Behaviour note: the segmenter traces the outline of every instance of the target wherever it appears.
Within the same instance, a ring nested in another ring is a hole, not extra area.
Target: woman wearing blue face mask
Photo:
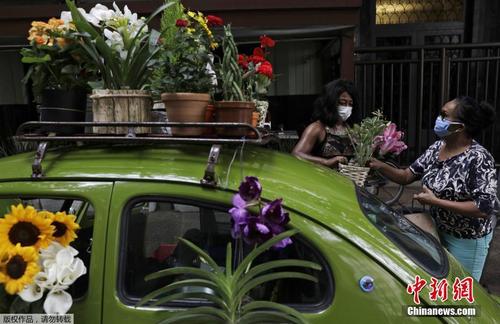
[[[478,282],[481,276],[496,222],[496,215],[499,205],[496,194],[497,184],[494,159],[488,151],[473,139],[494,122],[495,114],[494,109],[485,102],[479,104],[474,98],[462,96],[448,102],[442,107],[440,115],[436,119],[434,130],[439,139],[407,169],[395,169],[380,161],[373,159],[369,165],[395,182],[407,185],[420,177],[424,187],[422,192],[413,197],[421,203],[430,206],[430,212],[436,224],[441,241],[444,245],[472,275]]]
[[[346,130],[348,123],[353,120],[352,115],[357,110],[358,100],[358,93],[352,81],[342,80],[337,80],[329,83],[325,86],[323,94],[314,102],[314,110],[312,118],[313,122],[304,130],[299,141],[292,152],[296,156],[323,165],[334,168],[338,167],[339,162],[347,163],[347,157],[353,155],[353,146],[347,134]]]

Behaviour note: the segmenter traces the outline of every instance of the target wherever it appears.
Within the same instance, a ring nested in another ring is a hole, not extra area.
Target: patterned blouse
[[[318,145],[313,149],[313,154],[325,158],[329,158],[337,156],[353,156],[353,147],[351,142],[345,130],[346,129],[336,130],[329,127],[325,127],[326,135],[324,140]]]
[[[422,184],[428,187],[439,198],[454,201],[473,201],[480,211],[486,214],[487,218],[474,217],[457,214],[439,207],[431,206],[429,211],[436,222],[438,229],[459,238],[470,239],[476,239],[484,236],[492,232],[496,219],[496,212],[499,206],[496,194],[497,188],[497,182],[494,159],[488,151],[474,140],[466,151],[444,161],[439,160],[439,152],[444,142],[440,139],[430,146],[425,153],[421,156],[410,166],[410,170],[417,176],[422,178]]]

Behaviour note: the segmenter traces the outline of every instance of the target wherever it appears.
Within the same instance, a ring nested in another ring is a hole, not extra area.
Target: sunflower
[[[52,234],[55,230],[53,226],[51,226],[51,220],[46,218],[40,217],[35,209],[31,205],[24,208],[22,204],[17,205],[19,206],[11,206],[11,210],[10,214],[6,214],[3,219],[0,219],[0,250],[7,250],[15,246],[19,243],[22,247],[29,246],[33,246],[37,251],[41,248],[47,247],[50,243],[52,238]]]
[[[66,212],[58,212],[52,215],[52,224],[55,228],[53,235],[52,233],[54,239],[64,246],[68,246],[77,236],[75,232],[77,230],[81,227],[75,221],[77,216],[70,214],[66,214]]]
[[[23,247],[18,243],[17,245],[3,253],[2,259],[7,260],[0,267],[0,283],[3,283],[6,292],[12,295],[22,291],[25,287],[33,282],[34,277],[40,270],[38,263],[38,254],[34,247],[29,246],[27,247]]]

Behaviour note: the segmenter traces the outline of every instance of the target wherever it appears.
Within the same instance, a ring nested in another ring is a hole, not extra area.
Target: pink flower
[[[396,124],[390,123],[386,128],[383,133],[383,135],[376,136],[373,143],[373,149],[379,148],[379,154],[382,156],[388,153],[393,153],[398,156],[403,150],[407,149],[407,145],[400,139],[403,137],[403,132],[399,131],[396,131]]]

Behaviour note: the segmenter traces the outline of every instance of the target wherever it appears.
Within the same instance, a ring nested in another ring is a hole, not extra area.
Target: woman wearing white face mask
[[[407,185],[420,177],[424,186],[422,193],[416,194],[414,198],[423,204],[430,206],[430,213],[435,222],[442,243],[472,275],[478,282],[482,273],[496,221],[496,213],[499,207],[496,194],[497,184],[494,159],[488,151],[473,139],[494,122],[495,114],[493,108],[487,103],[478,104],[476,100],[470,97],[458,97],[444,105],[435,123],[434,131],[440,139],[433,144],[408,169],[395,169],[373,158],[369,165],[395,182]]]
[[[343,80],[337,80],[327,84],[324,89],[324,93],[314,102],[314,112],[312,118],[313,122],[305,129],[299,141],[292,152],[296,156],[323,165],[334,168],[338,167],[339,162],[347,163],[347,158],[353,154],[353,148],[346,131],[347,123],[353,121],[352,112],[357,110],[358,97],[356,89],[351,81]]]

